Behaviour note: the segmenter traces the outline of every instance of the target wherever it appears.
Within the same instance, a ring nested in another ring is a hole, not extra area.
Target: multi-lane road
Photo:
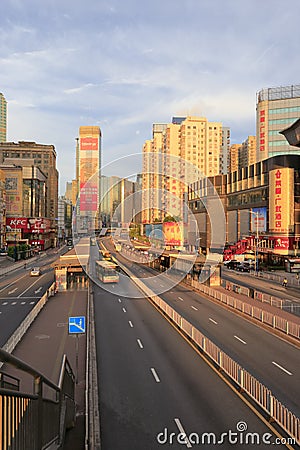
[[[173,432],[177,436],[183,428],[188,434],[211,432],[219,436],[229,430],[236,431],[236,424],[240,421],[248,422],[248,430],[266,426],[256,416],[227,385],[201,358],[143,296],[128,277],[122,275],[119,285],[114,288],[95,287],[95,308],[100,394],[100,409],[103,449],[128,449],[153,449],[161,446],[157,439]],[[255,376],[260,375],[269,381],[290,407],[297,410],[299,404],[298,399],[299,370],[293,358],[297,349],[207,300],[202,296],[181,286],[174,286],[160,296],[164,299],[238,362],[243,364]],[[133,264],[130,260],[118,255],[122,262],[130,266],[132,271],[154,289],[157,280],[151,271]],[[175,442],[171,448],[180,448]],[[290,383],[293,387],[285,389]]]
[[[271,390],[276,397],[287,407],[299,417],[300,413],[300,398],[299,385],[300,381],[299,360],[299,348],[295,346],[253,323],[235,314],[231,311],[212,301],[207,297],[180,284],[174,285],[167,290],[168,277],[144,266],[133,264],[130,257],[123,253],[117,256],[123,264],[129,266],[131,271],[137,276],[155,292],[161,292],[160,297],[179,313],[233,359]],[[111,245],[106,239],[106,245]],[[164,286],[167,291],[163,292]]]
[[[53,259],[52,257],[41,258],[39,262],[34,262],[35,266],[39,266],[43,269],[40,277],[30,277],[30,267],[18,269],[1,277],[0,286],[0,346],[3,346],[46,291],[53,282],[54,278],[53,268],[51,271],[49,264]]]
[[[229,435],[236,432],[240,443],[236,448],[245,449],[250,445],[243,444],[247,433],[257,433],[257,447],[264,448],[262,436],[270,433],[270,442],[274,442],[277,436],[267,423],[262,422],[257,416],[204,361],[145,298],[136,298],[136,289],[130,279],[123,277],[120,282],[124,285],[124,291],[131,295],[120,297],[95,285],[94,290],[95,317],[100,399],[101,445],[103,450],[148,450],[167,448],[197,447],[195,443],[200,443],[203,448],[210,448],[213,442],[228,449],[234,442],[229,440]],[[185,440],[180,433],[186,433],[190,440]]]
[[[123,450],[194,447],[208,448],[215,442],[227,449],[234,443],[240,449],[247,448],[246,439],[254,439],[257,447],[262,448],[279,438],[278,431],[260,417],[227,383],[218,373],[203,360],[141,293],[129,277],[121,276],[120,283],[114,287],[94,285],[95,320],[102,450]],[[157,273],[118,255],[124,264],[154,290],[159,286],[161,297],[205,334],[223,350],[271,389],[285,405],[298,415],[299,409],[299,370],[297,366],[298,349],[210,301],[203,296],[181,285],[161,286],[167,279],[156,278]],[[4,343],[36,303],[53,281],[53,272],[48,264],[52,261],[45,258],[42,268],[42,276],[35,278],[30,277],[28,269],[20,269],[2,278],[0,285],[0,346]],[[92,261],[98,258],[98,247],[91,247]],[[186,439],[182,433],[186,433],[191,439]]]

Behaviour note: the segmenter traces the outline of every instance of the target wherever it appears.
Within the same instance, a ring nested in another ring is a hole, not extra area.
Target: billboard
[[[6,215],[18,215],[22,214],[22,194],[23,190],[22,171],[13,171],[12,169],[9,176],[5,178],[6,203]]]
[[[165,245],[176,246],[182,246],[184,241],[184,235],[183,224],[179,222],[164,222],[163,225],[163,230],[165,242]]]
[[[286,233],[294,231],[294,168],[281,168],[270,171],[269,178],[269,231],[273,233]]]
[[[253,214],[251,214],[251,230],[253,233],[260,232],[266,232],[267,228],[267,209],[266,207],[263,207],[259,208],[253,208],[252,210]]]
[[[97,174],[99,169],[99,138],[91,137],[82,137],[79,141],[79,167],[80,189],[80,213],[92,212],[96,212],[98,209],[99,185],[99,178]]]

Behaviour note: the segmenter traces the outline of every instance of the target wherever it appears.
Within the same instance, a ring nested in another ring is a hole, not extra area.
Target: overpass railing
[[[74,396],[75,378],[65,354],[62,361],[59,383],[55,384],[33,368],[4,350],[0,348],[0,361],[19,370],[33,378],[33,393],[27,393],[0,387],[0,450],[51,450],[62,448],[66,429],[72,427],[75,422],[75,401]]]

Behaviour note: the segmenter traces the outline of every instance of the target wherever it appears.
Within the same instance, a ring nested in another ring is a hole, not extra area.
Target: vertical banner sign
[[[280,168],[270,171],[269,178],[269,230],[273,233],[279,233],[279,234],[291,232],[294,230],[294,168]]]
[[[96,212],[98,207],[98,178],[97,173],[99,169],[99,138],[86,137],[84,138],[80,138],[80,161],[79,166],[80,188],[80,212]]]

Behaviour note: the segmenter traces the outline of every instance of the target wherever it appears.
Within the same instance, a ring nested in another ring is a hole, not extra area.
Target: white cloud
[[[37,142],[52,143],[56,146],[62,183],[74,177],[74,166],[70,164],[75,154],[75,139],[80,125],[99,124],[103,132],[103,161],[141,151],[143,142],[151,137],[153,122],[169,122],[175,115],[202,115],[213,121],[220,121],[230,127],[233,140],[244,139],[255,131],[255,94],[260,88],[289,84],[298,84],[299,62],[297,57],[299,37],[298,17],[292,12],[298,8],[297,0],[289,0],[287,10],[282,12],[282,1],[262,2],[258,0],[247,2],[212,0],[207,1],[187,0],[178,3],[173,0],[145,2],[142,9],[138,0],[92,1],[69,0],[46,2],[36,0],[18,1],[5,0],[0,19],[0,90],[8,100],[8,127],[10,140],[33,140]]]

